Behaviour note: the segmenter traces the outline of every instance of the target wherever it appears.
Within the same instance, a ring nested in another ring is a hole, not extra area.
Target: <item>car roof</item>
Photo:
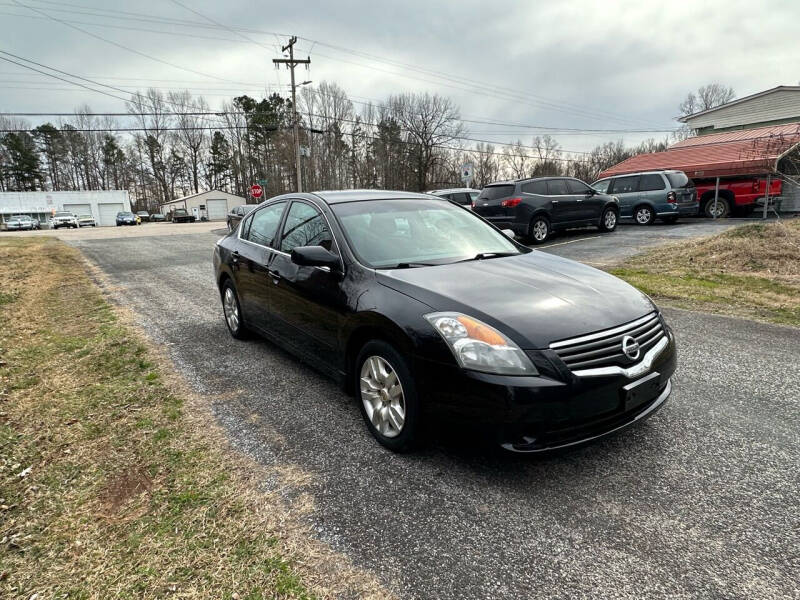
[[[662,174],[683,173],[683,171],[672,169],[652,169],[654,170],[649,170],[633,172],[629,173],[623,173],[609,176],[602,179],[607,179],[628,176],[642,175],[649,174]]]
[[[429,194],[449,193],[456,192],[478,192],[482,191],[477,189],[471,188],[467,188],[463,187],[461,188],[452,188],[436,189],[427,191],[426,193]]]
[[[308,194],[286,194],[282,198],[302,198],[311,199],[310,196],[316,197],[328,204],[332,204],[370,200],[405,199],[432,199],[432,195],[405,191],[383,190],[363,190],[318,191]]]

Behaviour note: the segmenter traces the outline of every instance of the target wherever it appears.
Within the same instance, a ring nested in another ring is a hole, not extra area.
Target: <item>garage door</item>
[[[221,220],[226,220],[228,211],[227,204],[227,200],[223,199],[212,199],[207,201],[207,205],[208,219],[212,221]]]
[[[74,214],[78,216],[85,215],[92,215],[91,206],[90,204],[64,204],[63,207],[64,211],[72,212]]]
[[[116,213],[124,211],[124,207],[122,203],[107,203],[107,204],[98,204],[99,215],[98,222],[100,226],[112,226],[116,225]]]

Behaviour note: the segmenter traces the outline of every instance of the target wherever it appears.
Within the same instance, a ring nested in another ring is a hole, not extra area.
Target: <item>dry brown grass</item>
[[[800,218],[767,224],[748,224],[711,237],[660,247],[635,257],[611,272],[623,278],[652,296],[684,307],[738,315],[785,324],[800,326]]]
[[[0,240],[0,551],[0,598],[96,598],[119,597],[232,598],[389,597],[375,579],[354,568],[346,559],[312,537],[304,517],[313,510],[313,499],[303,490],[310,476],[292,464],[266,471],[232,452],[213,421],[206,398],[191,395],[163,358],[140,337],[91,281],[79,253],[50,238]],[[265,478],[279,482],[267,494],[258,490]]]

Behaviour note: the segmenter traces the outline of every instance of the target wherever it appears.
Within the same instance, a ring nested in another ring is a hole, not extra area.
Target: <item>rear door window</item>
[[[621,177],[613,180],[612,186],[610,191],[615,194],[629,193],[639,191],[640,176],[635,176]]]
[[[464,205],[471,204],[471,199],[468,193],[460,192],[459,193],[455,193],[451,195],[451,199],[459,204]]]
[[[522,185],[522,192],[527,193],[541,195],[548,195],[547,186],[547,182],[544,180],[536,180],[534,181],[528,182]]]
[[[479,197],[482,200],[494,200],[511,196],[514,192],[514,185],[496,185],[494,186],[488,186],[483,189]]]
[[[641,176],[640,187],[640,191],[649,191],[664,190],[666,187],[663,179],[660,174],[649,174]]]
[[[549,195],[567,195],[569,194],[567,186],[565,180],[561,179],[552,179],[547,181],[547,189]]]

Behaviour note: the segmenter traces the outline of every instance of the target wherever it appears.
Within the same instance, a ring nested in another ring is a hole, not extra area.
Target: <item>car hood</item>
[[[623,281],[609,274],[574,261],[534,251],[520,256],[470,261],[447,265],[377,271],[378,282],[386,286],[423,302],[436,311],[458,311],[480,319],[500,330],[525,349],[544,348],[554,341],[613,327],[636,319],[656,309],[648,297]]]

